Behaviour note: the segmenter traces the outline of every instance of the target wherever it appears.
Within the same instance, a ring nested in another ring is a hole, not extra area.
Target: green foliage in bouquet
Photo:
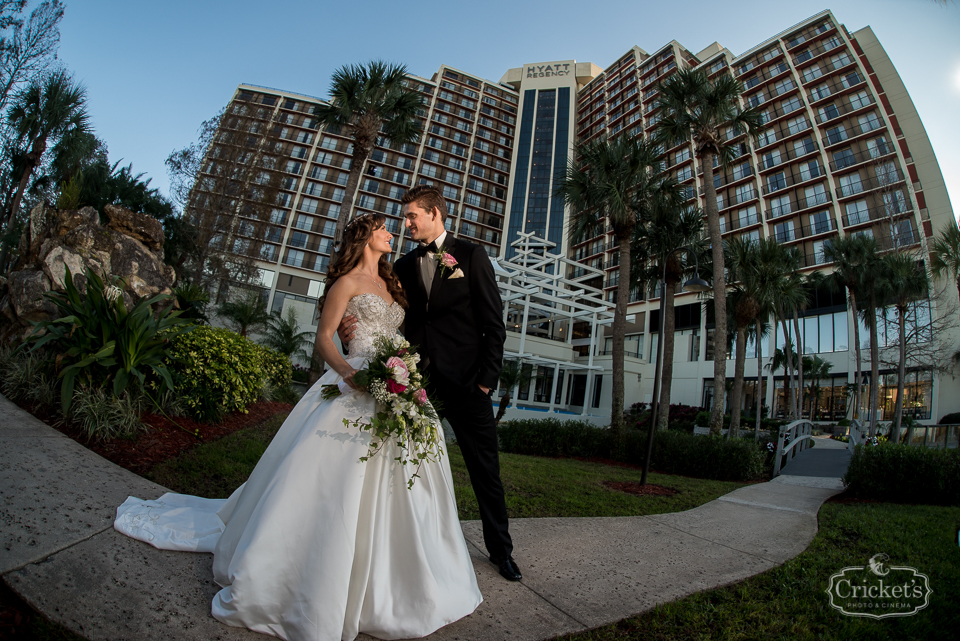
[[[176,391],[185,410],[196,419],[204,421],[218,421],[226,414],[234,411],[245,412],[248,406],[258,400],[266,383],[276,387],[286,387],[291,381],[292,365],[288,357],[253,342],[228,329],[202,326],[187,334],[180,334],[173,339],[169,365],[177,374]]]
[[[168,307],[155,314],[152,305],[172,298],[166,294],[138,302],[129,312],[124,303],[122,290],[115,285],[106,285],[96,273],[88,269],[85,274],[87,285],[85,296],[77,287],[68,267],[65,276],[65,292],[48,292],[44,296],[54,304],[61,315],[57,320],[37,322],[28,340],[32,352],[45,348],[51,359],[49,363],[61,381],[61,401],[63,414],[69,413],[77,383],[93,388],[109,389],[113,397],[119,397],[132,385],[145,393],[149,381],[162,392],[173,389],[173,383],[166,362],[169,338],[189,331],[190,322]]]

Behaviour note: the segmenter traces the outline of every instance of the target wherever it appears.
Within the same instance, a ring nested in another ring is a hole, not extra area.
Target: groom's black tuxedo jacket
[[[399,259],[394,269],[406,293],[409,305],[405,316],[405,336],[429,361],[433,375],[465,387],[478,384],[491,388],[496,388],[501,368],[505,335],[502,302],[491,262],[483,249],[475,244],[453,237],[448,233],[444,243],[444,251],[454,256],[458,265],[434,276],[429,302],[421,277],[417,251],[410,252]],[[464,275],[459,278],[451,278],[458,268]]]

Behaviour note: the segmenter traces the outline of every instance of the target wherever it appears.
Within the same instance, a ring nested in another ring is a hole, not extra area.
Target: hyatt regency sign
[[[532,65],[526,67],[526,78],[538,78],[560,76],[564,76],[569,75],[570,71],[569,67],[572,66],[568,63],[562,63],[550,65]]]

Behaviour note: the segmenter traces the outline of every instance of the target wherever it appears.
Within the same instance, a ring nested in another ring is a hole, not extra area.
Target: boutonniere
[[[434,259],[437,260],[439,267],[439,272],[442,279],[446,269],[454,269],[458,264],[455,258],[450,254],[443,251],[442,247],[438,252],[434,254]],[[460,272],[460,277],[464,276],[458,267],[455,271]]]

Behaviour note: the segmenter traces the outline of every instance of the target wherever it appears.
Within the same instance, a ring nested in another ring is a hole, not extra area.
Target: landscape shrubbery
[[[618,435],[608,428],[597,427],[586,421],[563,421],[555,419],[529,419],[502,422],[498,429],[501,451],[512,453],[560,457],[604,458],[637,465],[645,464],[647,447],[647,430],[628,429]],[[652,468],[660,472],[720,480],[752,480],[763,476],[766,451],[762,446],[751,439],[729,439],[688,434],[678,430],[655,431],[652,464]]]
[[[880,499],[895,502],[960,506],[960,450],[917,447],[884,442],[878,445],[858,445],[851,459],[848,470],[843,479],[849,494],[855,497]]]

